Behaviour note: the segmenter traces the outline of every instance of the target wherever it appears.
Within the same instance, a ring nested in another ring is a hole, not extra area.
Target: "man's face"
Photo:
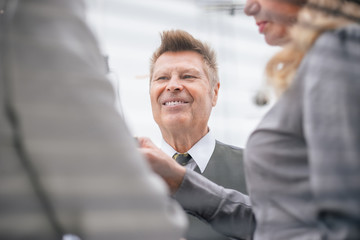
[[[183,51],[179,52],[166,52],[161,55],[154,64],[154,68],[150,83],[150,94],[153,116],[155,120],[161,129],[171,130],[192,129],[200,132],[207,131],[207,124],[211,111],[212,107],[216,105],[219,83],[212,87],[209,81],[206,69],[207,69],[202,57],[199,53],[192,51]]]

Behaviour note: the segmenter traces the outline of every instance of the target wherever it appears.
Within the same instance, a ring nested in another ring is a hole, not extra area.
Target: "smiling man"
[[[212,109],[216,105],[220,86],[215,53],[208,45],[194,38],[189,33],[179,30],[172,30],[162,32],[160,47],[154,53],[151,60],[150,75],[150,94],[153,116],[161,131],[163,139],[162,150],[174,158],[188,169],[198,172],[214,182],[227,188],[231,188],[246,193],[246,189],[243,168],[243,153],[242,149],[219,142],[214,137],[208,126],[208,122]],[[190,223],[189,230],[185,236],[187,240],[224,240],[229,238],[220,235],[203,222],[189,215]],[[194,204],[202,204],[195,201]]]

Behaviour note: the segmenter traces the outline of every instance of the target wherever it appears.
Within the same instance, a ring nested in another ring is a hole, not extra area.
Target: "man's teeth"
[[[166,102],[165,105],[170,106],[181,104],[182,104],[186,103],[182,101],[172,101],[170,102]]]

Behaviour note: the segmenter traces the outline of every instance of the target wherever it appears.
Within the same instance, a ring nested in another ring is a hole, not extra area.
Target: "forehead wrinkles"
[[[203,75],[205,71],[204,69],[200,69],[196,67],[195,67],[191,64],[180,64],[164,63],[161,68],[157,69],[156,64],[155,66],[153,76],[157,76],[163,74],[168,74],[166,75],[174,74],[178,74],[191,73],[199,75]]]

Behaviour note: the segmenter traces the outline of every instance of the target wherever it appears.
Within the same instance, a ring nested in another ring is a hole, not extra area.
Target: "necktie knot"
[[[173,159],[175,159],[180,165],[185,166],[191,158],[192,158],[190,154],[186,153],[176,153],[173,155]]]

